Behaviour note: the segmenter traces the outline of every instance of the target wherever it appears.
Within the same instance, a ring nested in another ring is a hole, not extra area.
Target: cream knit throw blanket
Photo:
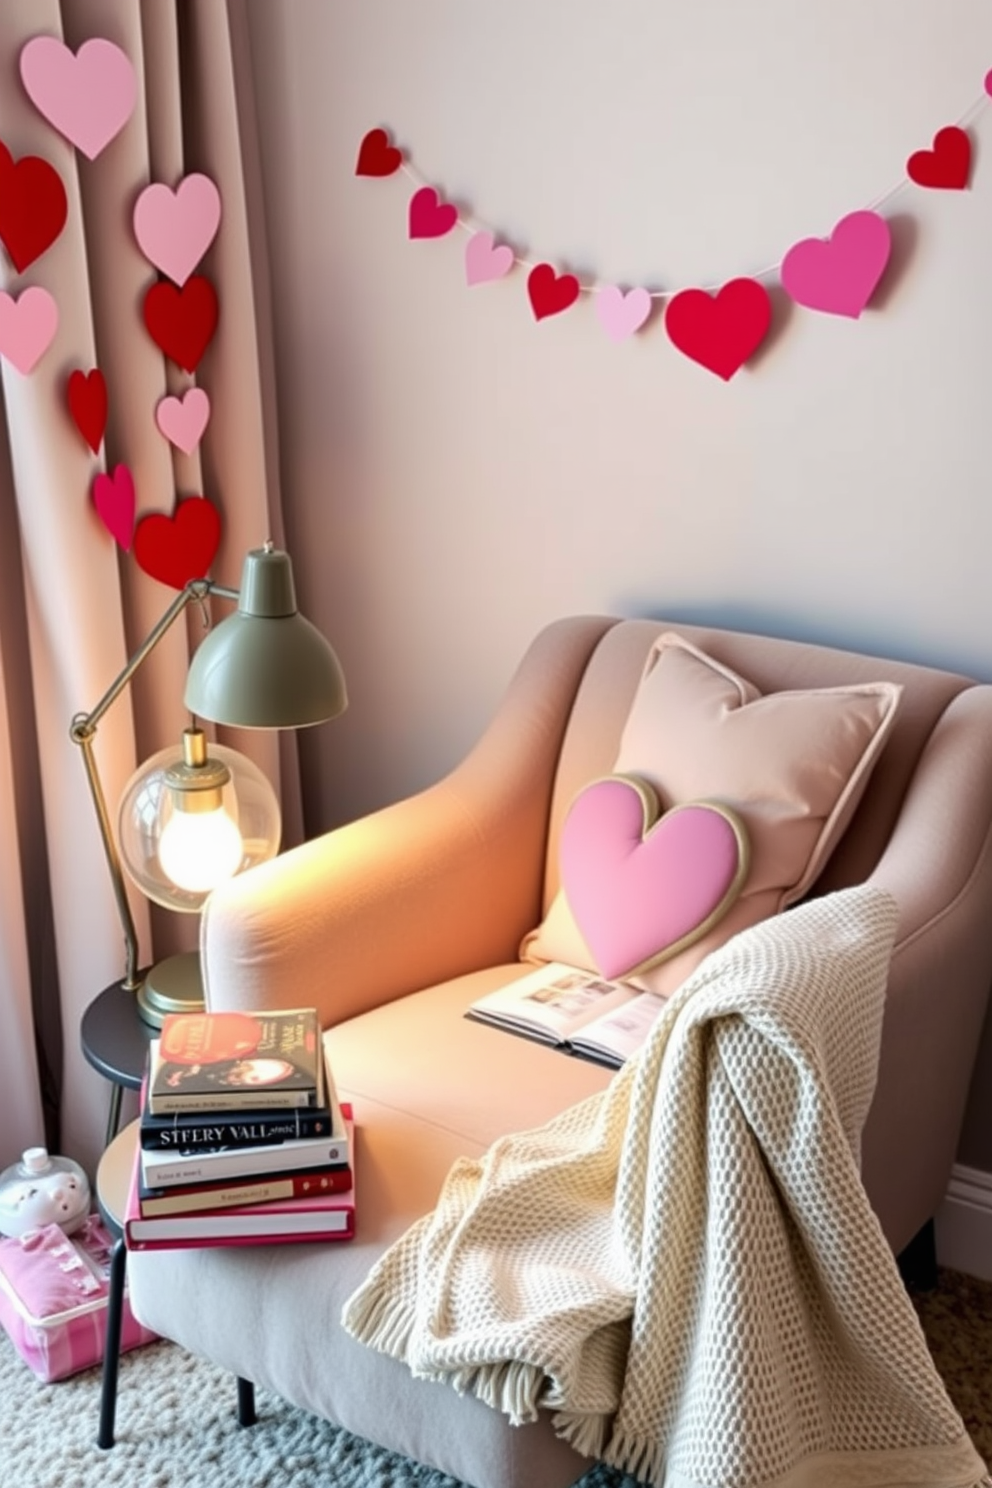
[[[666,1488],[960,1488],[990,1481],[934,1368],[923,1334],[859,1177],[860,1134],[873,1092],[896,908],[888,894],[865,885],[813,901],[741,934],[707,958],[672,999],[642,1050],[602,1091],[541,1128],[499,1140],[482,1158],[455,1163],[436,1206],[385,1253],[344,1309],[343,1324],[358,1339],[405,1362],[414,1374],[470,1390],[520,1424],[548,1407],[557,1431],[583,1452]]]

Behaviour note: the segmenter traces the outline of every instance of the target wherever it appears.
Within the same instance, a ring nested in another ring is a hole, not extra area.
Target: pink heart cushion
[[[610,769],[648,783],[661,801],[671,805],[697,801],[716,802],[734,811],[746,828],[750,857],[746,884],[718,923],[684,949],[653,966],[637,980],[658,993],[669,995],[707,954],[738,932],[802,899],[818,877],[852,817],[893,726],[902,688],[887,681],[762,694],[752,683],[675,632],[665,631],[653,640]],[[523,939],[522,959],[559,962],[597,971],[596,958],[564,892],[557,893],[540,925]]]
[[[712,803],[698,802],[675,807],[658,819],[659,802],[652,788],[632,777],[614,776],[590,784],[574,801],[564,823],[560,844],[560,862],[563,891],[602,976],[613,978],[641,972],[682,950],[707,933],[727,911],[743,887],[748,865],[747,838],[742,824],[734,814]]]

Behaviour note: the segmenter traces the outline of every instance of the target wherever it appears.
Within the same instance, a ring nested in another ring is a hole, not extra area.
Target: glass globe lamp
[[[223,881],[277,855],[281,836],[281,815],[277,795],[263,772],[246,756],[221,744],[208,744],[202,729],[185,729],[181,754],[173,746],[162,750],[141,765],[124,788],[118,815],[118,839],[121,861],[129,877],[147,897],[166,908],[189,913],[199,912],[211,891]],[[186,1011],[202,1002],[198,955],[189,953],[164,959],[147,973],[139,999],[146,1014],[161,1016],[166,1011]]]

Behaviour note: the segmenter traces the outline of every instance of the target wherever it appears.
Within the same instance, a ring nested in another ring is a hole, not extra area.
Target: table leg
[[[107,1129],[104,1147],[109,1147],[118,1130],[122,1100],[123,1088],[120,1084],[112,1083]]]
[[[111,1254],[106,1332],[101,1391],[99,1426],[97,1446],[106,1450],[114,1445],[115,1420],[126,1265],[126,1251],[124,1239],[122,1235],[116,1240]]]
[[[246,1427],[256,1424],[257,1418],[255,1408],[254,1383],[239,1376],[237,1380],[237,1417],[239,1426]]]

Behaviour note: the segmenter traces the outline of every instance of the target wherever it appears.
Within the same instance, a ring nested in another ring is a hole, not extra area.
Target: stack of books
[[[267,1243],[351,1238],[354,1233],[354,1127],[350,1105],[340,1102],[324,1052],[316,1009],[303,1008],[249,1014],[217,1012],[167,1015],[158,1037],[150,1041],[148,1070],[142,1087],[138,1142],[124,1227],[126,1245],[132,1249]]]

